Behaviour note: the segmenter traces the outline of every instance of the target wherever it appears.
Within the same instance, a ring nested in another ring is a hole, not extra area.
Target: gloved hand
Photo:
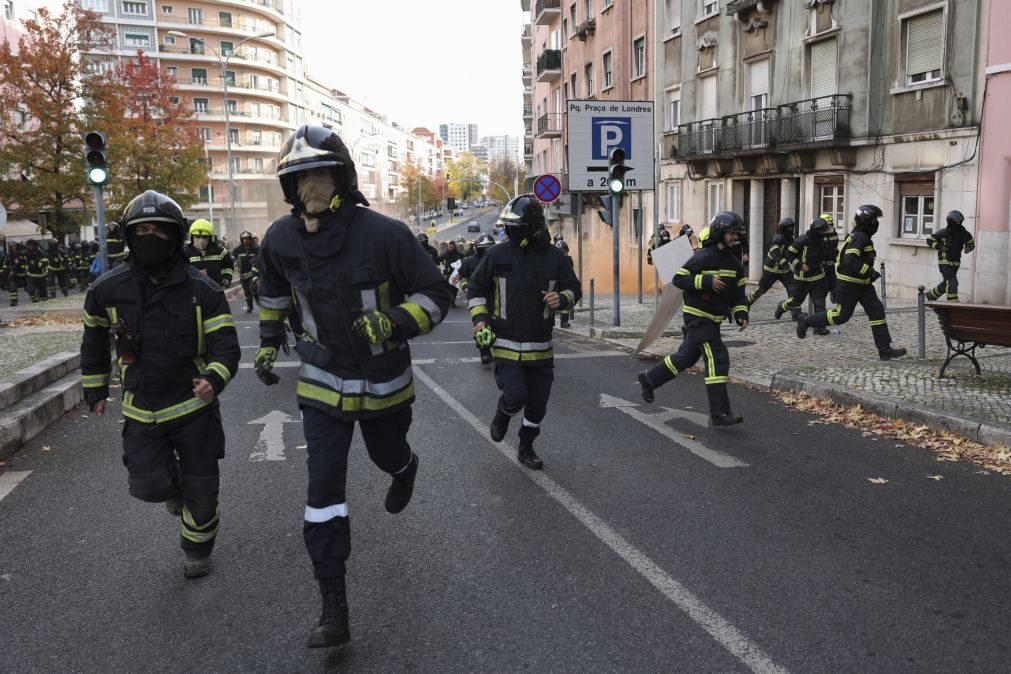
[[[229,277],[224,277],[222,278],[222,282],[221,284],[223,288],[229,288],[231,284],[231,278]]]
[[[874,282],[878,280],[881,276],[880,272],[877,271],[872,269],[870,272],[870,276],[869,277],[872,282]]]
[[[372,344],[379,344],[390,340],[393,335],[393,324],[388,315],[378,311],[371,311],[362,314],[355,319],[352,326],[355,333],[360,337],[367,340]]]
[[[474,337],[476,345],[480,348],[488,348],[496,341],[496,334],[487,326],[475,333]]]
[[[254,364],[256,375],[264,384],[269,386],[279,383],[279,377],[271,371],[278,355],[278,348],[271,346],[262,346],[256,353],[254,357]]]
[[[973,251],[974,249],[974,242],[969,241],[971,242],[967,242],[964,246],[964,251],[965,253],[969,253]]]

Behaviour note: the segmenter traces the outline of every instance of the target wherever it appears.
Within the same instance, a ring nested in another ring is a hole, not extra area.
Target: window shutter
[[[909,19],[907,23],[907,37],[906,72],[907,76],[939,70],[942,66],[944,45],[943,32],[943,11],[936,11]]]
[[[717,112],[717,76],[712,76],[701,80],[701,92],[698,121],[716,118]]]
[[[682,13],[682,0],[668,0],[668,18],[672,33],[679,33],[681,29]]]
[[[765,59],[748,64],[749,84],[749,96],[752,97],[769,94],[769,60]]]
[[[835,38],[816,43],[811,46],[810,94],[811,98],[817,98],[836,94],[837,65],[837,46]]]

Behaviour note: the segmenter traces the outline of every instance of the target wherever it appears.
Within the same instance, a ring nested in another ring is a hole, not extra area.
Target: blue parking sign
[[[611,150],[618,148],[625,150],[625,160],[633,160],[632,147],[632,122],[630,117],[593,117],[591,122],[592,138],[592,156],[594,160],[607,160]]]

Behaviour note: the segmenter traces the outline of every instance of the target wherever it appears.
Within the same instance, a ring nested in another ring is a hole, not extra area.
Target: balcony
[[[556,81],[561,78],[561,50],[556,50],[548,49],[543,51],[537,59],[536,70],[536,82],[549,82]]]
[[[522,80],[524,84],[530,84],[532,77],[532,67],[528,64],[524,64],[522,67]]]
[[[850,137],[851,95],[833,95],[739,114],[680,125],[677,132],[677,145],[672,151],[672,157],[685,160],[792,152],[821,147],[832,147],[844,144]]]
[[[521,7],[522,11],[529,11],[530,9],[530,0],[520,0]]]
[[[587,37],[595,34],[596,24],[596,18],[590,18],[578,25],[574,32],[573,37],[581,41],[585,41]]]
[[[562,130],[562,113],[547,113],[538,118],[537,123],[537,129],[536,138],[556,138],[561,136]]]
[[[536,0],[534,7],[534,23],[538,25],[549,25],[558,19],[561,13],[561,4],[560,0]]]
[[[521,42],[524,50],[528,49],[532,43],[532,29],[530,24],[525,24],[523,30],[521,34]]]
[[[523,116],[524,120],[532,120],[533,116],[533,110],[532,106],[525,105],[523,109]]]

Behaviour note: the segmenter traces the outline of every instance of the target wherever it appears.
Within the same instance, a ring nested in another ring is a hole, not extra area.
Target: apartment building
[[[471,123],[446,123],[439,125],[439,136],[443,142],[454,148],[458,152],[462,153],[471,151],[471,146],[479,144],[478,135],[478,125]]]
[[[750,277],[760,276],[762,253],[781,216],[797,217],[802,227],[822,212],[832,213],[841,236],[846,236],[854,210],[863,203],[878,204],[885,213],[877,240],[880,261],[886,264],[889,293],[915,296],[917,286],[936,281],[936,255],[926,247],[926,237],[944,225],[944,215],[953,208],[964,212],[969,231],[977,229],[978,144],[984,88],[985,34],[979,31],[987,1],[972,0],[657,0],[654,41],[658,68],[654,96],[665,112],[656,118],[658,139],[662,141],[661,210],[665,222],[702,227],[715,212],[730,208],[744,216],[750,231]],[[994,252],[978,247],[965,266],[968,276]],[[1003,264],[1006,277],[1007,198],[1003,207]],[[995,295],[980,284],[972,290],[977,300]]]
[[[520,139],[514,136],[504,135],[499,136],[486,136],[481,138],[481,145],[487,148],[487,161],[494,163],[499,162],[508,161],[516,163],[519,158]]]

